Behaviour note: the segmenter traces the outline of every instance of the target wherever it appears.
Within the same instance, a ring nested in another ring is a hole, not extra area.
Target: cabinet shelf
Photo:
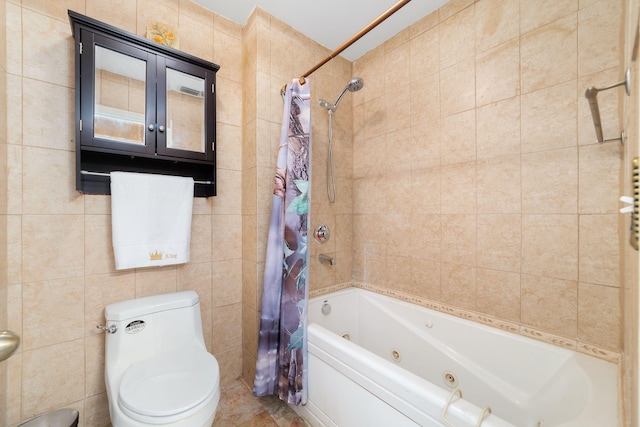
[[[207,162],[171,160],[144,156],[126,156],[103,149],[84,150],[83,167],[77,169],[83,180],[83,194],[110,194],[110,179],[107,174],[113,171],[135,172],[194,177],[194,197],[206,197],[215,196],[215,186],[211,184],[203,184],[199,182],[214,182],[215,176],[211,167]],[[82,170],[106,175],[82,174]]]
[[[145,122],[145,118],[143,113],[137,113],[96,104],[94,114],[94,136],[97,138],[110,138],[119,142],[137,144],[144,144]],[[110,134],[107,129],[111,130]]]

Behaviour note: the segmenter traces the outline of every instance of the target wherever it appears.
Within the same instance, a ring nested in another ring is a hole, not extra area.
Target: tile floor
[[[212,427],[306,427],[310,426],[286,404],[274,396],[270,396],[258,398],[254,397],[251,390],[242,380],[238,379],[222,388],[220,400],[215,420]]]

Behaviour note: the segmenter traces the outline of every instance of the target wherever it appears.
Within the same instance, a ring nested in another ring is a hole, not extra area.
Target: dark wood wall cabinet
[[[216,196],[215,150],[216,118],[215,79],[220,66],[109,25],[69,10],[69,15],[75,43],[76,131],[76,190],[90,194],[110,194],[109,172],[114,171],[140,172],[193,177],[195,183],[195,196]]]

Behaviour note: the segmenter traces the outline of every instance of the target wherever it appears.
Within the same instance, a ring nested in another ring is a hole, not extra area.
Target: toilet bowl
[[[105,309],[106,327],[105,356],[105,377],[111,420],[113,427],[135,427],[165,425],[180,427],[209,427],[213,422],[220,396],[219,369],[217,361],[206,349],[203,336],[198,296],[193,290],[129,300],[108,305]]]

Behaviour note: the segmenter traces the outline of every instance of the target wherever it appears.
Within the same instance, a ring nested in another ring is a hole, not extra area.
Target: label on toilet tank
[[[140,332],[145,328],[146,324],[146,322],[142,320],[137,320],[130,322],[125,328],[125,332],[130,334],[134,334]]]

